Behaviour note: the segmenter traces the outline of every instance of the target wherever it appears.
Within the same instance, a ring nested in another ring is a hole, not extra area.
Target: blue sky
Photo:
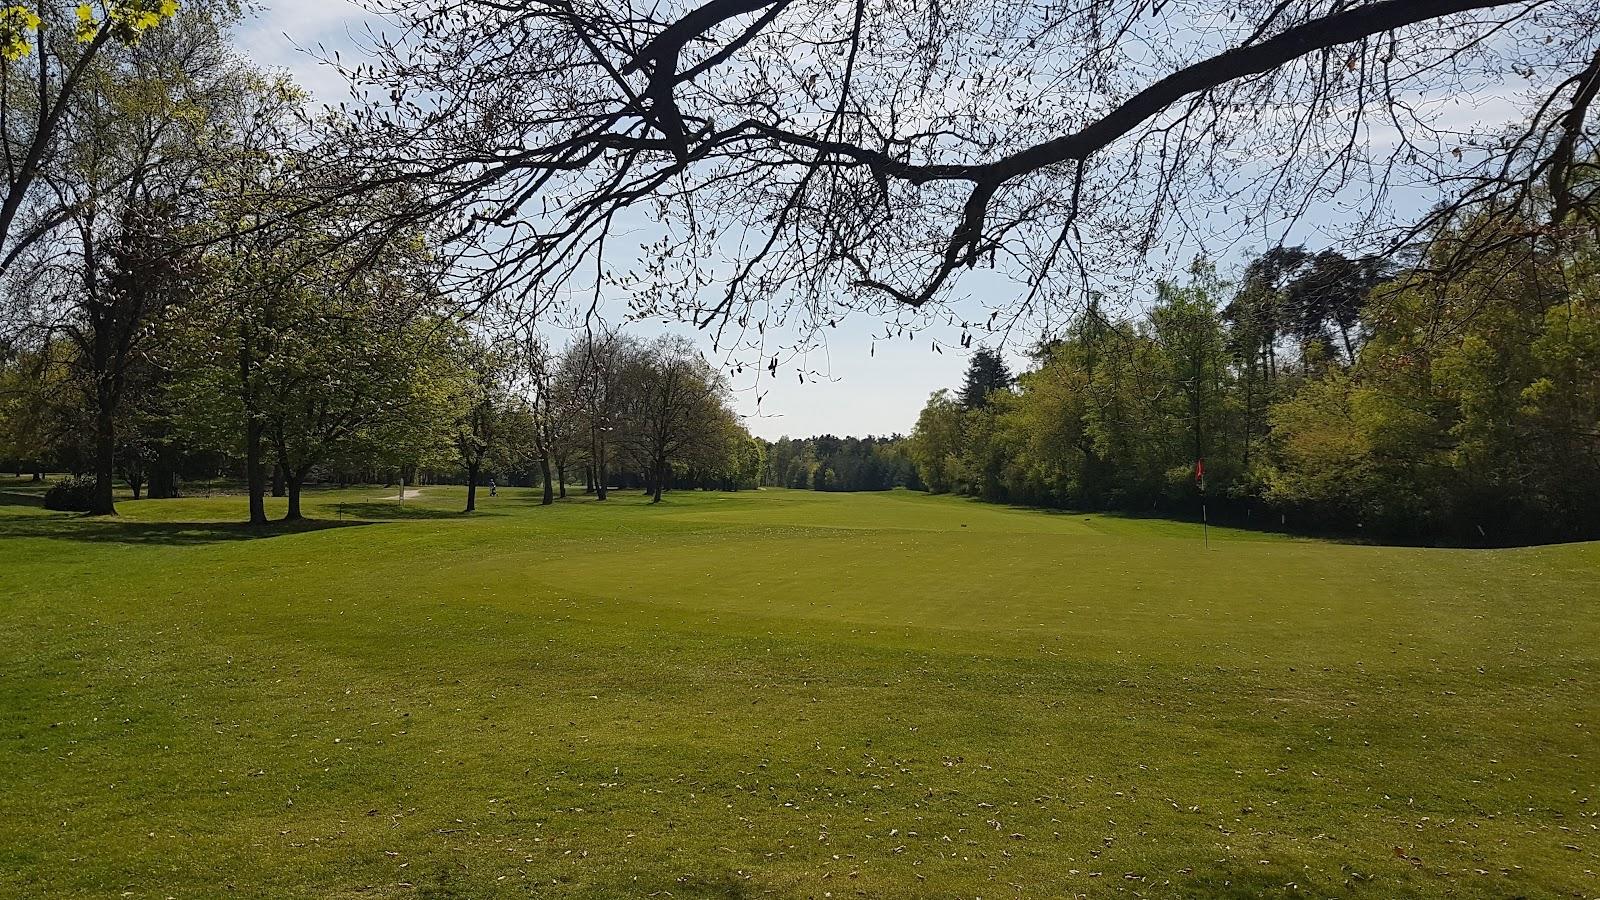
[[[827,433],[865,435],[909,432],[930,391],[958,385],[967,360],[956,329],[931,327],[906,340],[882,341],[883,325],[859,315],[827,333],[827,343],[774,378],[755,385],[748,375],[735,381],[737,403],[753,433],[769,438]],[[363,28],[382,26],[348,0],[265,0],[266,4],[238,33],[239,46],[259,64],[287,69],[323,102],[335,103],[347,98],[342,79],[305,50],[319,46],[339,51],[347,62],[359,55]],[[1020,289],[1008,281],[982,273],[961,282],[968,296],[955,307],[970,311],[987,304],[1002,303]],[[1450,102],[1464,105],[1455,114],[1466,120],[1500,119],[1515,116],[1508,89],[1502,88],[1477,97],[1451,97]],[[1319,232],[1341,216],[1331,206],[1304,219],[1294,238],[1324,246],[1328,238]],[[1027,350],[1027,335],[1006,348],[1014,366],[1021,365],[1020,352]],[[1179,250],[1162,265],[1180,267],[1195,251]],[[710,339],[684,325],[669,328],[698,338],[710,354]],[[828,377],[800,382],[796,367],[821,372]],[[1430,200],[1420,195],[1400,202],[1420,211]],[[664,326],[639,324],[634,330],[646,336],[660,332]],[[1232,255],[1261,248],[1237,246]],[[1222,274],[1229,274],[1226,258]]]
[[[831,377],[802,384],[791,369],[757,386],[747,378],[735,380],[737,404],[753,433],[768,438],[826,433],[863,435],[909,432],[929,392],[959,384],[967,359],[957,346],[958,331],[931,329],[912,341],[872,342],[873,323],[864,318],[853,320],[828,334],[828,343],[811,354],[802,364]],[[274,0],[241,29],[238,39],[241,49],[260,64],[288,69],[324,103],[346,98],[341,79],[301,49],[319,45],[338,49],[348,60],[360,43],[360,31],[370,22],[350,0]],[[636,330],[645,335],[661,332],[661,326],[639,325]],[[932,349],[935,338],[945,345],[942,353]],[[675,329],[696,337],[691,327]],[[699,335],[709,354],[710,341]]]

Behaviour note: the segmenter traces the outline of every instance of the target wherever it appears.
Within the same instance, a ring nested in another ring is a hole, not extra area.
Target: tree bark
[[[474,512],[476,508],[476,492],[480,465],[477,461],[469,464],[467,468],[468,482],[468,487],[465,512]]]
[[[284,468],[281,462],[274,464],[271,479],[271,496],[276,497],[284,497],[286,494],[286,489]]]
[[[246,426],[246,479],[249,498],[249,522],[253,525],[264,525],[268,522],[265,510],[266,477],[262,455],[264,426],[252,416]]]
[[[148,479],[148,495],[150,499],[166,499],[171,497],[171,467],[169,458],[170,452],[165,446],[159,446],[152,459]]]
[[[562,499],[566,499],[566,480],[564,463],[558,460],[556,467],[557,485],[558,496]]]
[[[115,464],[115,422],[109,403],[102,401],[96,413],[95,444],[95,465],[96,483],[90,513],[96,515],[115,515],[114,494]]]
[[[551,505],[554,501],[554,490],[552,480],[552,474],[550,461],[548,455],[543,455],[540,459],[541,470],[543,481],[543,489],[541,505]]]
[[[304,476],[300,474],[291,474],[286,480],[286,492],[288,500],[288,506],[283,521],[298,521],[303,519],[301,507],[301,498]]]

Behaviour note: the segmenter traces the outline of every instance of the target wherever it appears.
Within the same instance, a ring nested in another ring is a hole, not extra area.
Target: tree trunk
[[[592,465],[585,465],[585,494],[594,493],[594,484],[593,469]]]
[[[662,496],[662,488],[664,480],[666,464],[664,458],[658,456],[655,462],[652,480],[653,481],[652,500],[652,504],[661,502]]]
[[[554,492],[551,467],[548,455],[542,455],[540,459],[541,471],[543,479],[543,489],[541,505],[551,505],[554,501]]]
[[[165,499],[170,497],[169,489],[170,485],[170,467],[168,458],[168,452],[165,447],[158,447],[151,462],[148,481],[148,495],[150,499]]]
[[[265,511],[266,475],[262,458],[263,424],[253,417],[247,422],[246,445],[246,477],[249,500],[249,522],[253,525],[266,525],[268,520]]]
[[[607,500],[607,477],[606,472],[607,466],[605,446],[602,441],[596,445],[594,473],[596,495],[598,500],[603,501]]]
[[[271,496],[276,497],[284,497],[286,494],[286,489],[284,469],[283,465],[279,462],[274,464],[271,479]]]
[[[114,495],[115,461],[115,423],[109,404],[102,402],[96,416],[95,443],[95,465],[96,483],[89,513],[96,515],[115,515]]]
[[[468,487],[465,511],[469,513],[474,512],[476,508],[476,493],[480,463],[474,462],[467,466]]]
[[[301,508],[301,495],[304,477],[302,474],[291,474],[286,480],[286,492],[288,500],[288,506],[283,521],[298,521],[303,519]]]
[[[144,478],[137,476],[130,476],[128,480],[132,493],[132,499],[136,501],[141,499],[141,489],[144,483]]]
[[[556,467],[557,484],[558,496],[562,499],[566,499],[566,480],[564,464],[558,460]]]

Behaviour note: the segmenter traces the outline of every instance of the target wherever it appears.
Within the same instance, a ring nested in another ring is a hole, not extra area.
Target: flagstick
[[[1206,504],[1204,498],[1202,500],[1202,516],[1204,544],[1206,550],[1209,551],[1208,517]]]

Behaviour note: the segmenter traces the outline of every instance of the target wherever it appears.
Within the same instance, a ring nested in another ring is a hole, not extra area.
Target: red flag
[[[1204,462],[1202,458],[1196,460],[1195,469],[1195,480],[1197,485],[1203,490],[1204,486]]]

